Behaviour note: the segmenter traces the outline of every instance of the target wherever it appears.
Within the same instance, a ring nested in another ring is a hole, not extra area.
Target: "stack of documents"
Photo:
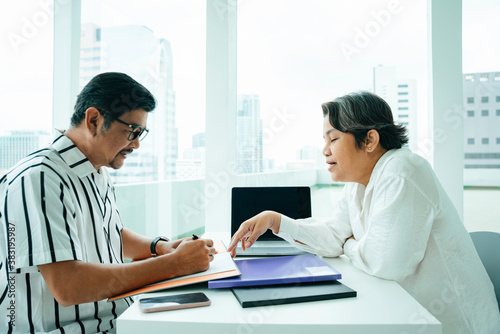
[[[282,304],[340,298],[355,297],[357,292],[337,281],[342,278],[340,273],[314,254],[235,260],[242,275],[224,279],[211,280],[207,283],[209,288],[230,288],[242,306],[247,307]]]
[[[194,284],[211,280],[225,278],[240,275],[240,271],[226,249],[222,241],[214,241],[214,246],[218,253],[214,255],[214,259],[210,264],[210,268],[205,271],[189,275],[177,277],[150,284],[135,290],[109,298],[108,301],[112,301],[123,298],[145,293],[155,292],[167,289],[174,288],[186,285]]]

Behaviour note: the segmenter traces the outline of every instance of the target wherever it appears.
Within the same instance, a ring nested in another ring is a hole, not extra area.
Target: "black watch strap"
[[[170,241],[167,237],[161,236],[157,237],[151,242],[150,248],[151,254],[154,258],[155,257],[159,254],[156,253],[156,246],[157,244],[160,240],[163,241],[169,242]]]

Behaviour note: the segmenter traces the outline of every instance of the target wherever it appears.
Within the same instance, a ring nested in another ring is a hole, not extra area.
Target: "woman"
[[[495,333],[499,331],[500,317],[493,286],[475,250],[474,246],[453,205],[427,161],[402,147],[408,140],[403,126],[394,124],[390,107],[383,99],[371,93],[359,91],[323,104],[325,146],[323,151],[332,180],[346,182],[342,197],[330,218],[321,220],[313,218],[294,220],[275,212],[266,211],[244,222],[234,236],[228,249],[234,257],[237,243],[241,240],[244,250],[249,247],[268,229],[301,249],[324,256],[335,257],[345,253],[355,266],[371,275],[396,281],[439,320],[443,323],[443,333]]]

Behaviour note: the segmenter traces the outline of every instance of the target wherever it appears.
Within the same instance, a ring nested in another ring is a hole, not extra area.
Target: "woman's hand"
[[[236,247],[239,241],[241,240],[243,251],[251,247],[256,240],[270,228],[275,233],[279,232],[281,217],[279,213],[272,211],[265,211],[243,222],[233,236],[231,243],[228,248],[228,252],[231,252],[232,257],[236,257]]]

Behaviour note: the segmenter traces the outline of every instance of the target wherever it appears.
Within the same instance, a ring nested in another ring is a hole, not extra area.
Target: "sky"
[[[283,161],[296,159],[297,147],[322,145],[322,127],[321,103],[354,90],[372,89],[372,67],[379,65],[395,65],[400,77],[417,79],[419,86],[419,128],[423,132],[427,128],[425,115],[427,82],[426,71],[427,51],[426,44],[426,0],[367,0],[363,1],[289,0],[238,0],[238,93],[258,94],[261,99],[261,117],[268,134],[264,149],[265,157],[278,157]],[[174,66],[174,86],[177,96],[177,109],[176,122],[179,129],[180,150],[191,145],[191,135],[204,131],[205,82],[205,0],[164,1],[94,0],[82,0],[82,21],[92,21],[104,27],[123,24],[147,25],[157,37],[169,40],[172,46]],[[52,84],[52,12],[47,6],[48,0],[24,0],[9,3],[9,10],[0,11],[0,74],[3,79],[0,83],[0,99],[4,104],[1,112],[0,132],[18,129],[44,129],[51,132]],[[463,59],[463,72],[499,71],[500,44],[498,40],[500,5],[496,0],[465,0],[464,4]],[[348,55],[346,50],[357,51]]]

